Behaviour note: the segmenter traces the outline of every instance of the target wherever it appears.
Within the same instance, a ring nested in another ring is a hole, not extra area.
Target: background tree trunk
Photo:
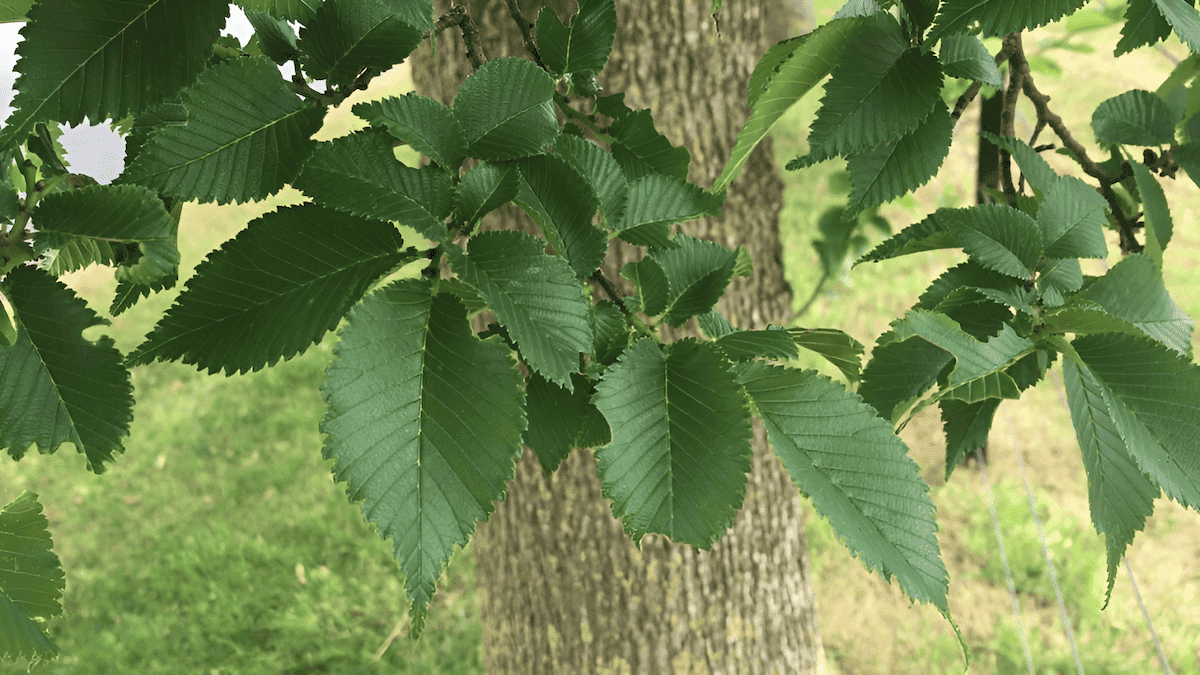
[[[602,496],[592,452],[577,449],[548,481],[531,451],[525,451],[505,501],[476,534],[474,542],[487,671],[492,674],[619,673],[810,673],[816,669],[821,651],[797,491],[756,424],[753,468],[744,505],[728,533],[709,551],[698,551],[651,534],[636,549]],[[769,44],[787,36],[801,18],[798,4],[784,0],[742,0],[724,3],[718,34],[704,0],[618,0],[618,33],[612,57],[599,79],[607,92],[624,92],[630,108],[652,107],[658,128],[692,153],[691,180],[710,186],[724,162],[747,114],[746,85],[754,66]],[[734,247],[746,245],[756,266],[753,277],[736,279],[720,308],[737,327],[758,328],[783,320],[791,309],[791,294],[783,275],[778,222],[783,187],[768,142],[758,148],[731,189],[722,218],[687,223],[687,233]],[[449,29],[438,38],[436,56],[425,49],[413,70],[417,91],[447,102],[470,70],[458,32]],[[523,46],[503,0],[474,0],[469,8],[482,33],[486,57],[524,56]],[[636,249],[616,244],[603,272],[613,281]],[[533,20],[540,0],[521,0],[522,11]],[[564,17],[574,12],[574,2],[549,2]],[[449,9],[448,0],[436,0],[438,15]],[[511,210],[499,215],[500,222],[519,217]]]

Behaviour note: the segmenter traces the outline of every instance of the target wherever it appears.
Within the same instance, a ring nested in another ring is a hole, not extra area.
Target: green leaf
[[[1190,2],[1186,3],[1182,0],[1155,0],[1156,5],[1177,36],[1184,42],[1193,53],[1200,53],[1200,15]]]
[[[1047,257],[1039,267],[1038,276],[1036,286],[1041,296],[1043,307],[1050,308],[1062,305],[1068,296],[1081,288],[1084,283],[1081,267],[1078,258],[1055,259]]]
[[[628,184],[619,165],[610,153],[605,151],[593,142],[570,134],[560,134],[555,143],[554,154],[564,159],[590,182],[598,198],[600,210],[609,229],[618,227],[623,220],[628,196]]]
[[[466,545],[478,521],[487,518],[513,478],[525,423],[523,382],[511,351],[497,337],[482,341],[473,335],[463,307],[452,295],[432,295],[429,280],[401,280],[371,295],[351,312],[321,392],[329,409],[320,430],[329,435],[322,454],[335,460],[334,478],[347,482],[350,501],[362,501],[365,519],[376,524],[382,538],[390,538],[405,577],[413,636],[420,634],[435,585],[456,545]]]
[[[1119,56],[1139,47],[1155,44],[1169,36],[1171,32],[1171,25],[1163,15],[1156,0],[1130,0],[1126,10],[1121,31],[1122,36],[1115,47],[1114,56]]]
[[[568,261],[579,279],[587,278],[600,266],[608,247],[606,235],[591,222],[598,203],[594,192],[584,176],[564,159],[552,154],[527,158],[517,163],[521,178],[515,202],[532,217],[556,251]]]
[[[454,171],[460,167],[468,151],[464,130],[451,110],[439,101],[411,92],[401,97],[389,97],[381,100],[357,104],[351,109],[355,115],[367,121],[373,126],[382,126],[395,138],[402,141],[447,170]]]
[[[889,581],[894,574],[902,589],[914,600],[931,602],[945,614],[948,580],[936,536],[935,510],[917,464],[907,456],[907,448],[886,423],[855,394],[812,371],[800,371],[754,362],[743,371],[739,379],[759,412],[773,447],[801,492],[812,498],[814,507],[828,519],[838,535],[869,570],[877,570]]]
[[[1116,426],[1140,468],[1172,498],[1191,508],[1200,507],[1200,452],[1194,442],[1200,432],[1200,372],[1194,364],[1147,339],[1115,334],[1080,337],[1071,343],[1080,360],[1096,381],[1103,384],[1101,392]]]
[[[985,342],[980,341],[964,331],[957,323],[945,315],[924,310],[910,310],[903,318],[893,323],[892,329],[897,339],[902,340],[915,336],[924,339],[951,354],[955,360],[955,366],[948,376],[947,388],[954,388],[1003,370],[1034,350],[1033,342],[1019,335],[1006,323],[1000,333]]]
[[[940,64],[933,54],[923,53],[920,48],[908,48],[898,23],[889,15],[881,13],[868,23],[858,35],[854,45],[844,51],[826,86],[820,109],[812,125],[808,142],[812,153],[824,156],[840,155],[844,156],[898,140],[915,129],[939,101],[943,78]]]
[[[690,154],[686,148],[673,146],[668,139],[655,128],[650,110],[638,110],[625,115],[614,121],[609,131],[614,140],[611,146],[612,156],[620,166],[628,181],[634,181],[646,175],[657,173],[675,177],[686,181],[690,162]]]
[[[931,25],[937,12],[941,0],[902,0],[898,3],[903,6],[907,12],[910,21],[914,23],[920,32],[922,32]]]
[[[552,8],[543,8],[537,18],[537,41],[540,54],[547,66],[556,73],[563,74],[587,71],[598,73],[603,69],[613,45],[616,29],[616,8],[613,0],[580,0],[577,13],[572,20],[569,27],[560,21]]]
[[[854,383],[859,382],[864,350],[864,346],[848,334],[836,329],[820,329],[792,328],[788,331],[796,344],[821,356],[840,370],[849,382]]]
[[[716,339],[732,333],[736,330],[724,316],[714,308],[703,314],[697,316],[697,322],[701,330],[708,338]]]
[[[612,427],[612,443],[596,452],[603,493],[636,543],[648,532],[664,534],[675,541],[708,550],[732,523],[745,495],[746,475],[751,468],[750,415],[744,393],[729,370],[729,365],[710,344],[684,339],[662,349],[651,339],[636,341],[605,374],[593,401]]]
[[[293,185],[321,204],[359,216],[383,220],[394,220],[412,228],[432,241],[441,241],[448,235],[445,220],[453,209],[454,192],[452,179],[446,172],[434,167],[415,169],[406,166],[395,159],[389,135],[381,131],[367,130],[318,144]]]
[[[37,228],[34,238],[34,250],[41,254],[50,249],[67,249],[66,254],[52,257],[49,266],[52,273],[59,274],[75,270],[92,263],[109,264],[123,261],[128,252],[126,242],[148,243],[152,241],[164,242],[173,236],[175,223],[154,191],[137,186],[102,186],[96,185],[66,192],[48,194],[39,202],[32,215]]]
[[[60,601],[65,585],[65,576],[58,556],[53,552],[49,524],[35,493],[26,491],[0,510],[0,656],[6,659],[35,658],[57,654],[58,650],[43,630],[45,621],[62,613]]]
[[[1003,150],[1009,153],[1017,163],[1026,181],[1040,194],[1045,194],[1057,183],[1059,177],[1041,156],[1022,140],[1010,136],[1000,137],[985,131],[981,133],[985,138]]]
[[[492,231],[471,237],[466,255],[452,245],[446,247],[451,266],[459,277],[478,290],[517,345],[525,362],[548,380],[568,389],[572,387],[570,374],[580,370],[580,353],[591,352],[592,340],[589,305],[584,289],[564,259],[544,253],[544,240],[513,231]]]
[[[263,54],[279,65],[283,65],[288,62],[299,57],[300,53],[295,32],[287,22],[268,13],[252,10],[245,12],[247,18],[253,28]]]
[[[914,401],[935,385],[939,376],[953,360],[950,354],[936,345],[923,339],[914,338],[884,342],[882,336],[862,374],[862,382],[858,389],[858,393],[864,401],[876,409],[882,418],[897,421]]]
[[[364,68],[381,72],[404,60],[422,41],[424,30],[431,27],[432,5],[430,1],[416,2],[409,0],[406,5],[424,5],[431,24],[425,27],[414,21],[413,10],[400,12],[394,3],[383,0],[327,0],[316,12],[314,17],[301,28],[299,46],[305,57],[302,61],[306,74],[315,79],[328,80],[330,84],[340,87],[350,85]]]
[[[1091,124],[1097,140],[1102,143],[1153,146],[1169,144],[1174,140],[1175,125],[1180,121],[1179,116],[1171,110],[1167,103],[1155,93],[1142,90],[1132,90],[1103,101],[1093,113]]]
[[[1173,236],[1173,222],[1166,196],[1157,180],[1144,165],[1138,162],[1129,162],[1141,198],[1144,216],[1146,253],[1162,270],[1163,262],[1163,252]]]
[[[1082,308],[1095,306],[1114,317],[1132,323],[1148,336],[1182,355],[1188,353],[1194,322],[1171,298],[1164,285],[1160,271],[1146,255],[1132,254],[1121,260],[1103,276],[1091,283],[1080,295],[1080,302],[1076,306]]]
[[[1056,179],[1047,191],[1037,213],[1037,222],[1041,229],[1043,246],[1046,256],[1054,258],[1107,258],[1108,252],[1104,236],[1104,228],[1107,224],[1106,202],[1095,189],[1077,178],[1065,176]]]
[[[809,34],[778,43],[762,57],[750,78],[749,91],[750,116],[739,131],[729,159],[712,186],[712,192],[721,192],[735,179],[753,151],[780,117],[830,73],[845,47],[853,40],[865,19],[835,19],[818,27]]]
[[[33,0],[0,0],[0,23],[9,22],[22,22],[26,21],[26,15],[33,4]]]
[[[632,243],[650,246],[659,246],[670,237],[671,225],[705,216],[718,215],[723,202],[721,198],[703,190],[694,184],[673,176],[658,174],[649,174],[631,182],[628,187],[628,198],[624,222],[616,235]]]
[[[11,105],[15,109],[0,131],[0,147],[22,142],[38,121],[53,121],[75,126],[88,119],[93,125],[139,112],[169,97],[194,80],[212,56],[212,47],[228,15],[228,3],[217,0],[196,0],[182,4],[168,0],[90,0],[86,2],[40,2],[28,11],[29,22],[21,30],[22,40],[17,47],[17,93]]]
[[[655,251],[649,255],[658,262],[666,273],[670,286],[670,299],[663,320],[669,325],[679,327],[691,317],[708,312],[723,295],[732,275],[736,260],[736,253],[716,244],[681,234],[676,236],[677,248]]]
[[[665,272],[660,264],[653,258],[647,257],[640,261],[627,263],[622,269],[621,276],[629,280],[635,285],[637,294],[636,299],[642,312],[649,316],[657,316],[666,310],[669,298],[669,283]]]
[[[626,322],[625,316],[613,302],[608,300],[602,300],[592,305],[591,324],[594,338],[593,347],[595,361],[603,365],[612,365],[629,344],[631,333],[630,328]]]
[[[515,159],[544,153],[546,146],[552,145],[560,129],[551,103],[555,87],[552,77],[529,61],[513,58],[498,58],[490,61],[475,71],[460,87],[454,101],[453,112],[466,134],[470,156],[480,159],[499,161]]]
[[[276,65],[264,58],[246,58],[209,68],[182,96],[189,117],[186,125],[169,127],[150,137],[120,178],[121,182],[142,184],[174,197],[221,203],[250,201],[265,198],[293,179],[316,143],[309,138],[322,126],[324,109],[306,105],[288,89]]]
[[[852,187],[846,217],[890,201],[922,186],[935,175],[949,152],[952,137],[953,123],[947,106],[939,101],[934,104],[933,111],[911,131],[895,142],[874,147],[848,155],[847,162]]]
[[[1088,369],[1066,358],[1063,372],[1072,420],[1080,446],[1088,481],[1091,517],[1098,533],[1104,534],[1107,551],[1108,585],[1106,595],[1106,605],[1111,595],[1118,564],[1136,533],[1144,528],[1145,521],[1153,512],[1153,502],[1161,491],[1139,468],[1130,455],[1129,450],[1114,420],[1103,391],[1104,387]]]
[[[523,437],[524,444],[534,450],[545,475],[552,474],[575,446],[575,440],[583,430],[589,414],[599,412],[590,402],[591,397],[590,384],[586,378],[578,374],[572,374],[573,391],[550,382],[536,373],[531,373],[526,383],[526,395],[528,426]]]
[[[941,42],[939,52],[939,59],[945,74],[954,77],[973,80],[998,88],[1003,86],[1000,72],[993,57],[978,37],[971,35],[955,34],[946,36]]]
[[[987,0],[946,0],[942,5],[932,30],[925,41],[930,46],[947,35],[965,32],[977,22],[980,37],[1003,36],[1013,32],[1018,32],[1047,24],[1075,11],[1085,5],[1087,0],[1010,0],[1003,2],[991,2]]]
[[[462,177],[455,190],[455,217],[469,227],[488,213],[515,198],[519,191],[520,177],[512,166],[482,162],[467,171]]]
[[[948,213],[955,225],[955,235],[968,255],[982,266],[1013,277],[1025,278],[1031,275],[1042,253],[1041,231],[1036,222],[1026,214],[1006,205],[995,204],[980,206]]]
[[[712,342],[729,361],[742,362],[759,358],[772,359],[793,359],[799,356],[797,345],[789,331],[778,327],[770,327],[764,330],[743,330],[731,332],[716,339]]]
[[[355,217],[312,204],[283,208],[258,218],[199,265],[184,291],[142,344],[129,357],[130,364],[147,363],[157,360],[178,360],[214,372],[223,370],[228,374],[255,371],[302,352],[335,326],[377,279],[419,256],[415,250],[405,247],[402,234],[388,223]]]
[[[54,452],[66,441],[86,456],[89,470],[102,473],[115,454],[123,451],[122,439],[128,432],[134,396],[129,373],[122,364],[122,356],[107,338],[95,343],[83,338],[83,330],[104,323],[83,301],[48,272],[22,264],[9,272],[1,288],[14,311],[17,329],[16,342],[0,349],[0,447],[6,448],[15,459],[20,459],[33,442],[44,453]]]
[[[855,264],[866,262],[877,262],[915,253],[946,248],[954,248],[962,246],[955,235],[956,226],[963,218],[956,209],[939,209],[922,220],[908,227],[880,244],[874,249],[861,257]]]
[[[311,20],[317,10],[323,5],[324,0],[236,0],[236,3],[246,9],[264,12],[281,19],[304,23]]]

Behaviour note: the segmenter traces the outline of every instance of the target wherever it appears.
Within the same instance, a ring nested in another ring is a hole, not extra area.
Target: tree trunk
[[[548,481],[531,450],[519,463],[505,501],[476,534],[474,542],[487,671],[492,674],[641,673],[811,673],[816,669],[821,649],[797,490],[766,442],[764,430],[755,425],[753,468],[744,505],[728,533],[707,552],[649,534],[636,549],[601,495],[594,457],[589,450],[576,450]],[[608,92],[624,92],[631,108],[652,107],[657,127],[692,153],[691,179],[706,187],[717,176],[747,115],[746,85],[755,63],[771,42],[783,38],[799,17],[795,3],[772,0],[726,1],[717,34],[705,0],[618,0],[618,33],[612,57],[599,79]],[[720,308],[737,327],[758,328],[783,320],[791,306],[791,294],[783,275],[778,220],[783,188],[767,142],[755,151],[731,191],[722,218],[687,223],[687,232],[731,247],[746,245],[756,266],[753,277],[736,279]],[[459,34],[449,29],[439,37],[435,57],[425,51],[413,72],[418,91],[447,102],[470,69]],[[486,57],[523,56],[523,46],[503,0],[475,0],[469,6],[482,34]],[[615,245],[603,271],[613,281],[635,249]],[[541,2],[522,0],[521,8],[531,20]],[[447,0],[436,1],[438,14],[448,10]],[[566,17],[574,6],[555,7]]]

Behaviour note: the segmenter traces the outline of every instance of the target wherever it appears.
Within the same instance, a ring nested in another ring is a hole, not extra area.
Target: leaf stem
[[[592,274],[589,279],[600,285],[608,296],[626,316],[632,316],[632,312],[628,308],[614,286],[603,274],[598,268]]]
[[[579,123],[593,133],[597,138],[605,143],[610,145],[615,142],[614,138],[606,133],[587,115],[575,109],[571,106],[568,98],[561,93],[555,92],[554,97],[555,103],[566,116]]]

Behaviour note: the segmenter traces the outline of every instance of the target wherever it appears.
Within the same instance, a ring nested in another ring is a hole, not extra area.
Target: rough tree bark
[[[532,452],[526,451],[505,501],[477,533],[474,542],[487,673],[532,675],[559,673],[808,673],[816,670],[821,649],[797,490],[766,443],[762,428],[755,426],[753,467],[745,502],[731,530],[709,551],[697,551],[653,534],[645,537],[640,550],[633,546],[601,495],[592,452],[577,449],[548,481]],[[759,55],[796,23],[799,4],[782,0],[726,1],[717,34],[705,0],[618,0],[618,33],[613,55],[599,79],[607,91],[624,92],[631,108],[652,107],[658,128],[692,152],[691,179],[706,187],[716,177],[747,114],[746,84]],[[746,245],[756,263],[753,278],[736,280],[720,308],[738,327],[757,328],[783,320],[791,308],[791,294],[783,275],[778,222],[783,187],[768,142],[754,153],[732,188],[722,218],[687,223],[686,232],[731,246]],[[448,102],[470,68],[459,34],[448,30],[439,37],[435,56],[425,46],[413,70],[417,91]],[[503,0],[472,0],[468,9],[480,28],[487,58],[524,55],[524,48]],[[603,271],[613,281],[633,250],[618,246]],[[521,0],[521,10],[532,20],[542,0]],[[574,11],[573,2],[549,2],[565,17]],[[434,0],[439,15],[449,9],[449,0]]]

